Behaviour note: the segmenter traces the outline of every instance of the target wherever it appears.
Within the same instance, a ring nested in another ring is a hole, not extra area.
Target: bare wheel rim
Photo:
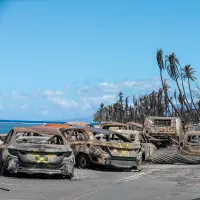
[[[85,155],[81,155],[79,158],[79,163],[80,167],[86,167],[87,163],[87,160]]]

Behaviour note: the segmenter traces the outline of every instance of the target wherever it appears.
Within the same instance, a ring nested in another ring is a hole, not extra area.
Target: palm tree
[[[125,102],[125,114],[126,122],[128,119],[128,112],[129,106],[128,101],[129,97],[126,97]]]
[[[184,80],[187,79],[188,83],[189,91],[190,91],[191,105],[192,108],[192,104],[193,105],[196,111],[197,115],[196,118],[198,123],[199,119],[198,114],[199,112],[197,111],[199,111],[196,106],[193,99],[192,92],[191,88],[190,81],[194,81],[196,80],[196,76],[195,78],[194,73],[197,71],[193,71],[195,70],[191,67],[189,66],[191,65],[186,65],[183,70],[183,71],[182,75]]]
[[[182,117],[181,115],[175,106],[174,105],[170,98],[168,97],[168,93],[166,87],[164,86],[166,86],[163,79],[162,72],[165,68],[166,65],[164,65],[163,57],[163,53],[162,49],[161,49],[157,51],[157,61],[160,71],[160,76],[161,80],[164,93],[167,100],[171,105],[175,111],[179,116],[181,119]]]
[[[180,98],[181,98],[183,102],[186,107],[188,113],[190,114],[191,118],[195,120],[195,117],[192,111],[192,108],[187,103],[185,99],[186,97],[184,96],[179,84],[179,81],[178,80],[180,76],[180,71],[179,73],[178,65],[180,66],[179,62],[174,53],[173,53],[168,56],[166,56],[165,65],[166,65],[165,67],[167,68],[168,74],[172,80],[174,80],[175,81],[179,91]],[[183,106],[182,108],[184,108]]]
[[[176,106],[178,109],[177,97],[177,93],[176,88],[174,92],[174,97],[176,102]]]
[[[188,83],[189,89],[191,100],[191,106],[192,108],[192,104],[197,112],[197,108],[194,102],[192,93],[191,89],[190,80],[194,82],[196,80],[196,76],[195,78],[194,73],[197,71],[194,71],[194,69],[190,67],[192,65],[186,65],[183,70],[183,73],[182,73],[184,80],[187,79]]]

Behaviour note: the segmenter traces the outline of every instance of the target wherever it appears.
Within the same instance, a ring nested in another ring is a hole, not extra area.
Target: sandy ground
[[[22,178],[12,177],[7,178],[2,176],[0,178],[0,188],[8,189],[10,191],[7,191],[0,189],[0,200],[52,200],[104,200],[120,199],[127,200],[158,200],[156,199],[165,200],[196,200],[200,199],[200,165],[152,165],[148,164],[143,167],[142,171],[138,172],[124,172],[108,171],[100,169],[92,170],[84,170],[76,169],[76,174],[74,179],[70,181],[62,178],[47,176],[27,176]]]

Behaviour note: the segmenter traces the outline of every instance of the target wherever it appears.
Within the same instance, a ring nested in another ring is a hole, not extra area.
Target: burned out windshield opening
[[[113,134],[105,134],[94,132],[93,131],[93,135],[97,138],[95,139],[108,142],[132,142],[127,138],[125,137],[120,134],[115,133]]]
[[[64,145],[64,142],[61,136],[57,135],[45,134],[34,133],[28,132],[29,133],[25,132],[17,132],[15,136],[15,139],[17,143],[25,143],[42,144],[49,144]]]
[[[154,120],[154,125],[157,126],[171,126],[171,120]]]
[[[192,135],[188,136],[187,140],[188,138],[187,142],[196,144],[200,144],[200,135]]]

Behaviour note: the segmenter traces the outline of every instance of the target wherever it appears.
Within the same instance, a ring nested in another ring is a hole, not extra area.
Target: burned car
[[[69,122],[65,123],[65,125],[76,126],[89,127],[95,127],[91,124],[86,122]]]
[[[155,145],[151,143],[145,133],[142,133],[143,130],[142,125],[134,122],[129,122],[126,124],[115,122],[106,122],[108,123],[104,123],[101,127],[104,129],[111,130],[121,134],[129,139],[134,143],[140,144],[142,147],[142,160],[139,162],[146,161],[150,161],[152,157],[152,156],[156,150],[157,149]]]
[[[76,163],[79,168],[88,168],[92,166],[92,164],[124,169],[139,169],[140,160],[142,159],[141,149],[141,145],[136,143],[132,143],[129,139],[118,133],[112,131],[89,127],[90,128],[80,127],[72,128],[67,129],[63,128],[59,129],[70,145],[73,150],[76,157]]]
[[[57,123],[49,124],[48,123],[43,125],[43,126],[49,127],[62,128],[62,127],[66,128],[70,128],[71,126],[72,125],[62,124],[55,124]],[[41,126],[36,126],[39,127]]]
[[[151,143],[149,139],[146,134],[140,131],[134,130],[116,130],[116,132],[120,133],[124,136],[131,140],[134,144],[135,143],[141,144],[142,148],[142,161],[151,161],[153,155],[157,149],[155,145]]]
[[[180,150],[181,154],[191,156],[195,156],[200,157],[200,131],[194,131],[186,133],[183,140],[180,144]]]
[[[184,135],[184,131],[182,122],[180,118],[178,117],[147,117],[146,119],[145,117],[144,128],[143,132],[149,136],[151,142],[153,143],[158,147],[162,147],[171,146],[173,140],[175,143],[179,143],[179,141],[181,141]]]
[[[127,124],[130,128],[132,130],[142,131],[143,129],[143,128],[142,124],[141,124],[134,122],[128,122]]]
[[[2,174],[7,175],[11,174],[24,173],[29,173],[31,174],[36,173],[55,174],[59,174],[71,178],[74,176],[74,170],[75,158],[72,150],[58,130],[58,129],[50,127],[34,127],[26,128],[22,127],[20,128],[14,128],[9,132],[2,145],[0,145],[0,167]]]
[[[102,123],[100,126],[100,128],[113,131],[118,130],[134,130],[134,129],[133,127],[128,125],[129,124],[125,124],[117,122],[104,122],[106,123]]]

